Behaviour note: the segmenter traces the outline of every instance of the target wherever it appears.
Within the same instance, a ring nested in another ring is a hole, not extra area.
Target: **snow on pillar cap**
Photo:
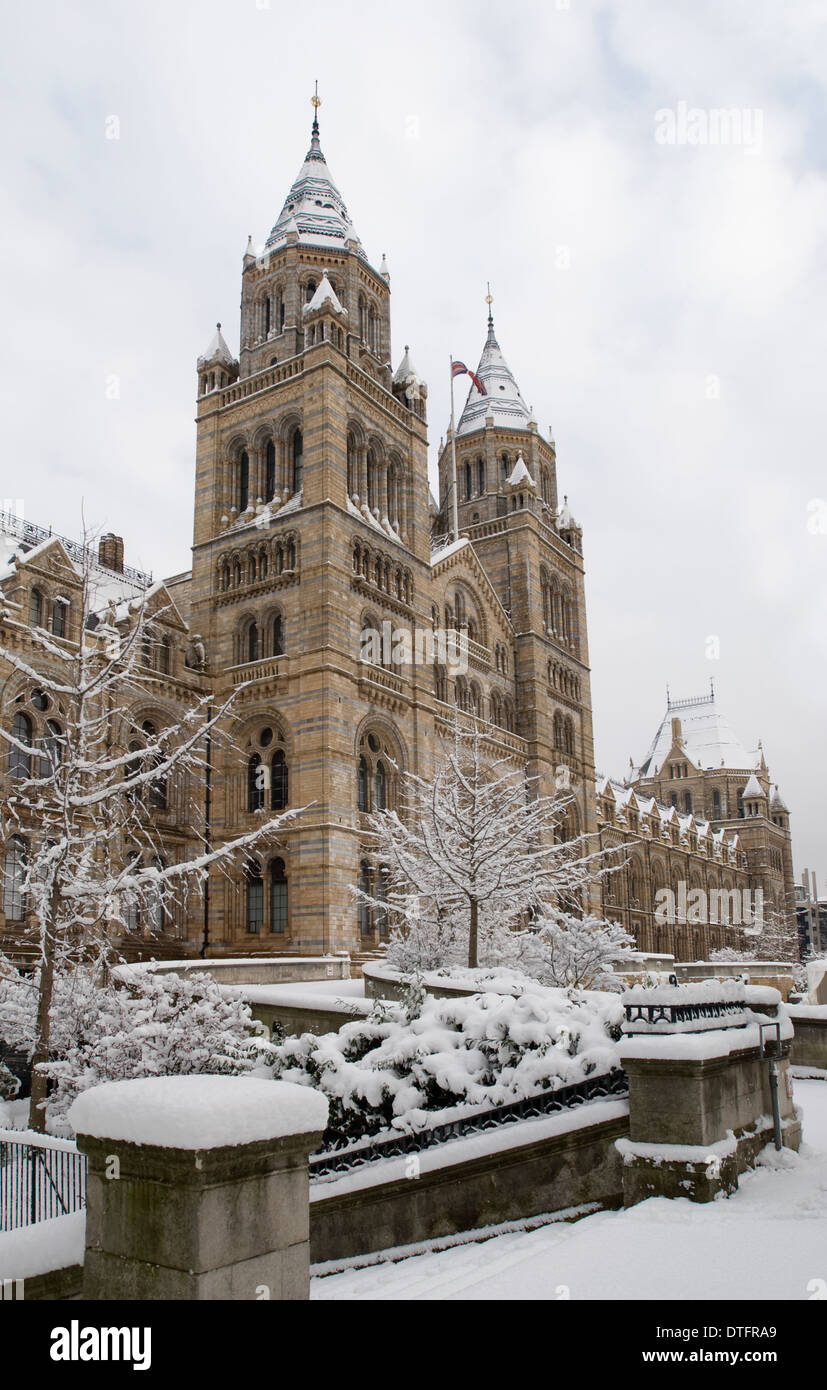
[[[104,1083],[81,1094],[72,1104],[67,1117],[76,1133],[102,1139],[190,1150],[202,1150],[249,1143],[324,1130],[328,1116],[328,1102],[318,1091],[291,1083],[222,1075],[197,1075],[145,1078]]]

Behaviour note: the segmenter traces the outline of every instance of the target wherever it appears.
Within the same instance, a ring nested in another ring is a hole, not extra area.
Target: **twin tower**
[[[594,829],[594,770],[581,533],[567,505],[558,501],[554,442],[542,438],[497,342],[491,317],[477,375],[452,440],[450,429],[439,459],[439,505],[430,494],[427,471],[426,388],[406,349],[394,371],[391,348],[390,281],[384,258],[377,270],[369,260],[327,167],[314,118],[309,150],[261,253],[249,243],[243,261],[239,354],[235,359],[219,329],[198,365],[197,457],[192,575],[175,592],[207,654],[206,672],[218,700],[236,688],[234,714],[212,775],[211,834],[238,835],[266,810],[297,810],[280,844],[211,886],[209,936],[216,951],[371,951],[388,929],[384,914],[358,907],[352,889],[358,883],[382,896],[385,870],[372,859],[364,815],[395,802],[401,770],[427,774],[458,709],[483,723],[493,752],[510,757],[550,791],[563,782],[572,790],[569,833]],[[459,629],[467,640],[467,669],[458,671],[420,660],[395,662],[383,647],[366,662],[361,633],[386,626],[413,639],[425,629]],[[459,538],[452,536],[454,457]]]

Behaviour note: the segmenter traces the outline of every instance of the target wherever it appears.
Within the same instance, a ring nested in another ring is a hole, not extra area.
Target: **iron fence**
[[[594,1099],[628,1096],[627,1074],[619,1067],[608,1072],[553,1090],[546,1090],[515,1102],[494,1107],[413,1133],[405,1133],[377,1139],[371,1143],[357,1148],[333,1150],[311,1157],[309,1165],[311,1179],[346,1172],[378,1159],[401,1156],[437,1145],[451,1139],[475,1134],[524,1119],[536,1118],[565,1109],[573,1108]]]
[[[85,1205],[86,1181],[86,1157],[75,1150],[37,1145],[5,1136],[0,1142],[0,1231],[8,1231],[79,1210]]]

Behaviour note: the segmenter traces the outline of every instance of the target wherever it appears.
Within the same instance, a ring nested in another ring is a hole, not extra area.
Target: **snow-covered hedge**
[[[329,1147],[391,1129],[409,1132],[450,1120],[477,1108],[509,1103],[546,1089],[555,1089],[616,1068],[622,1009],[616,995],[594,993],[577,997],[529,982],[519,995],[488,991],[461,999],[438,999],[413,992],[407,1004],[379,1004],[370,1019],[347,1024],[337,1033],[289,1038],[276,1048],[276,1077],[320,1089],[330,1101],[330,1118],[324,1144]]]
[[[52,1083],[46,1105],[47,1128],[54,1134],[72,1133],[65,1116],[75,1098],[90,1087],[107,1081],[198,1073],[240,1073],[249,1071],[271,1056],[271,1051],[239,990],[217,985],[208,974],[185,978],[133,967],[125,984],[101,980],[98,970],[81,965],[57,975],[52,1006],[51,1059],[43,1068]],[[33,1049],[37,982],[6,970],[0,974],[0,1034],[10,1044],[30,1054]]]

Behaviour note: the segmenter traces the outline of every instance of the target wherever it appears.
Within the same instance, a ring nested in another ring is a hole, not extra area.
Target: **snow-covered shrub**
[[[623,1011],[615,995],[594,995],[579,998],[526,981],[518,994],[488,991],[461,999],[438,999],[425,995],[419,1015],[410,1017],[404,1004],[383,1004],[382,1013],[346,1025],[337,1033],[290,1038],[275,1048],[274,1076],[320,1089],[330,1101],[330,1118],[324,1145],[332,1146],[391,1129],[409,1132],[456,1117],[477,1108],[512,1102],[548,1089],[555,1089],[618,1066],[615,1038],[619,1037]]]
[[[247,1071],[271,1058],[270,1045],[261,1038],[261,1025],[253,1022],[249,1007],[238,994],[203,974],[192,978],[132,968],[121,984],[110,977],[102,983],[98,969],[79,965],[56,976],[51,1015],[51,1058],[42,1068],[50,1084],[45,1107],[48,1129],[54,1133],[69,1133],[65,1115],[77,1094],[101,1082],[139,1077],[211,1072],[238,1073]],[[36,981],[0,974],[0,1034],[8,1044],[31,1054],[34,1044]]]
[[[11,1100],[16,1096],[20,1086],[19,1079],[12,1073],[4,1062],[0,1059],[0,1101]]]

